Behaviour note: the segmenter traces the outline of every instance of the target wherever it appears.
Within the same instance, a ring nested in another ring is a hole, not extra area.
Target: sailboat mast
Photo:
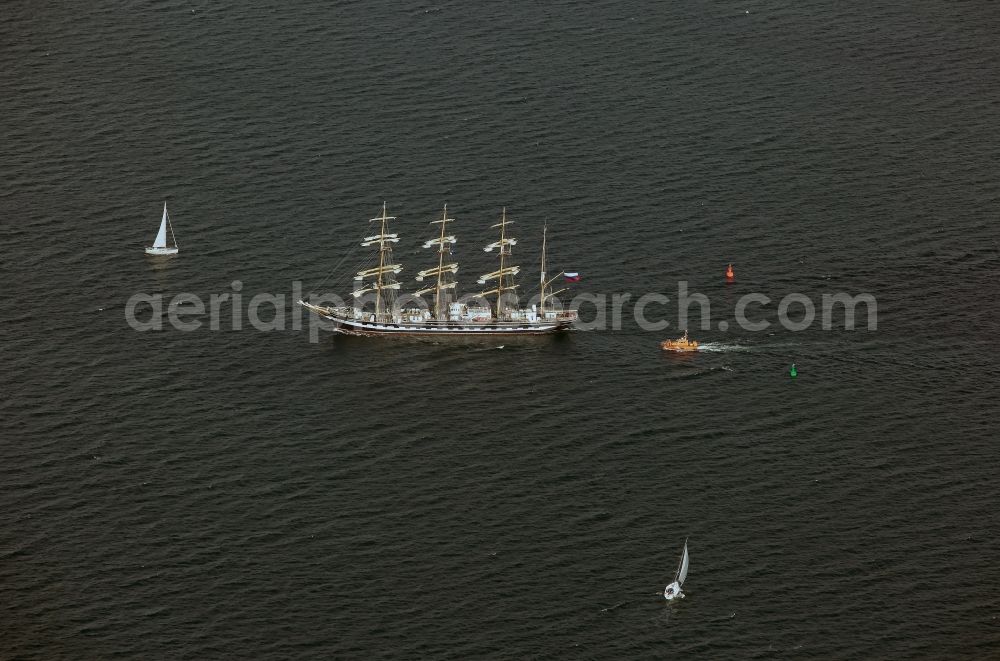
[[[445,248],[445,230],[447,222],[447,204],[445,204],[441,224],[441,230],[439,238],[439,262],[437,272],[437,280],[435,294],[435,318],[439,320],[445,315],[442,314],[441,297],[443,260]]]
[[[385,255],[386,245],[385,238],[387,226],[387,218],[386,203],[384,200],[383,205],[383,211],[381,219],[379,260],[378,272],[377,273],[375,310],[376,320],[380,320],[380,308],[382,296],[383,278],[383,270],[385,263]]]
[[[500,265],[497,292],[496,315],[498,322],[501,317],[501,304],[504,288],[503,283],[504,267],[506,251],[505,239],[506,219],[506,208],[503,207],[501,224],[500,253]]]
[[[545,301],[546,297],[545,293],[546,285],[546,263],[545,265],[546,255],[547,223],[543,227],[543,238],[541,256],[540,279],[540,286],[541,298],[539,308],[540,313],[544,312]]]
[[[179,247],[177,243],[176,238],[173,231],[171,222],[167,210],[167,206],[165,201],[164,206],[164,215],[167,221],[167,225],[170,231],[171,237],[173,239],[175,248]]]

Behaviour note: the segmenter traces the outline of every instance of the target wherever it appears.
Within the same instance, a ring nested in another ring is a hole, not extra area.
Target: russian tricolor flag
[[[564,274],[566,282],[580,282],[580,274],[577,272],[565,272]]]

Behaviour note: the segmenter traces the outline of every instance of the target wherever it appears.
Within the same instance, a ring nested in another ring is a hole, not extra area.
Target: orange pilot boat
[[[689,340],[687,331],[685,330],[684,335],[680,338],[676,340],[664,340],[661,344],[661,349],[666,351],[685,352],[692,352],[698,350],[698,342],[690,339]]]

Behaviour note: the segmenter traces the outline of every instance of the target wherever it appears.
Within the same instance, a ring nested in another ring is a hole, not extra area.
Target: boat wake
[[[490,351],[501,350],[505,349],[505,345],[500,345],[481,347],[470,348],[469,351],[472,352],[479,352]]]
[[[630,601],[624,601],[616,604],[612,606],[600,609],[600,612],[604,613],[613,611],[630,603]]]
[[[716,342],[711,342],[707,343],[700,343],[698,347],[698,351],[702,352],[719,353],[748,352],[751,350],[749,346],[745,345],[720,343]]]
[[[710,367],[703,369],[696,369],[683,372],[674,376],[669,376],[668,378],[683,380],[706,378],[710,377],[718,373],[727,372],[734,372],[735,370],[728,366],[722,366],[718,367]]]

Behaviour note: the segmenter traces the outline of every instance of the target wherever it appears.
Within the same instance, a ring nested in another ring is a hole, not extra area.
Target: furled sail
[[[397,274],[402,271],[402,264],[389,264],[357,272],[353,280],[361,280],[366,277],[372,277],[377,275],[390,273]]]
[[[400,283],[392,283],[380,285],[376,283],[372,283],[371,286],[354,291],[350,294],[357,299],[367,293],[384,290],[396,290],[400,289]]]
[[[503,276],[512,275],[510,276],[517,275],[520,271],[520,266],[512,266],[510,267],[506,267],[490,273],[482,275],[477,281],[480,284],[484,284],[489,280],[497,279]]]
[[[505,286],[501,288],[496,288],[491,290],[480,292],[477,296],[485,296],[502,293],[504,291],[511,291],[518,288],[521,285],[513,285],[511,286]]]
[[[452,282],[442,283],[438,289],[437,285],[415,291],[413,295],[420,296],[428,293],[437,291],[439,288],[440,290],[455,289],[457,286],[457,282]]]
[[[455,274],[458,270],[458,264],[456,263],[449,264],[420,271],[414,278],[418,281],[422,281],[427,277],[448,273]]]
[[[492,252],[494,249],[507,246],[513,246],[517,244],[517,238],[505,238],[498,241],[490,244],[484,248],[484,252]]]
[[[453,244],[457,243],[457,238],[453,235],[449,235],[443,237],[435,238],[427,241],[423,244],[423,248],[427,249],[436,246],[442,246],[445,244]],[[432,221],[436,223],[441,221]]]
[[[389,234],[383,234],[366,237],[360,245],[364,247],[370,246],[374,244],[383,242],[387,243],[392,242],[394,243],[399,241],[398,234],[394,233]]]

